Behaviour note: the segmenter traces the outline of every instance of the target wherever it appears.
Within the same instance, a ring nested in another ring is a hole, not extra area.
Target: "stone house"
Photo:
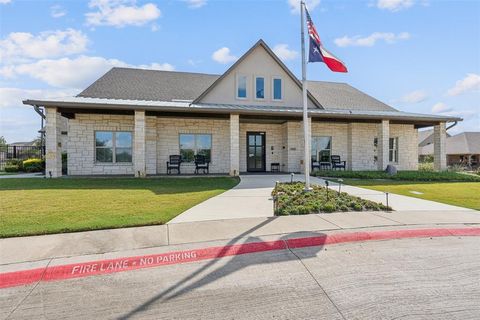
[[[75,97],[45,100],[24,100],[25,104],[44,107],[46,112],[46,171],[54,177],[61,176],[61,135],[63,118],[67,119],[68,175],[129,175],[142,176],[166,173],[166,163],[171,155],[182,155],[182,173],[192,173],[194,169],[192,162],[194,154],[203,154],[210,160],[210,173],[237,175],[242,172],[271,171],[272,163],[277,163],[281,172],[301,172],[305,162],[303,158],[302,84],[263,41],[259,41],[221,75],[122,68],[113,68]],[[438,170],[446,169],[445,146],[446,122],[462,120],[454,117],[439,116],[401,112],[344,83],[308,81],[308,110],[311,139],[312,161],[328,160],[330,155],[338,155],[347,162],[347,170],[384,170],[388,164],[394,164],[400,170],[416,170],[418,163],[417,132],[419,128],[434,127],[434,143],[435,165]]]

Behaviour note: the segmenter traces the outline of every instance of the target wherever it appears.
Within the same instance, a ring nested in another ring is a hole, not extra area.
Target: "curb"
[[[42,281],[52,281],[86,277],[160,266],[185,263],[245,254],[306,247],[380,240],[387,240],[412,238],[463,236],[480,236],[480,228],[440,228],[438,229],[414,229],[383,231],[373,231],[341,233],[311,237],[298,238],[231,245],[190,250],[176,251],[167,253],[102,260],[32,269],[5,273],[0,273],[0,288],[6,288],[30,284]]]

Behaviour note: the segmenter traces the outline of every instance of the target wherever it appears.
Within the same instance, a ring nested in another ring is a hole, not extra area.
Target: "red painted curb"
[[[442,229],[415,229],[384,231],[371,231],[347,233],[341,233],[311,237],[231,245],[219,247],[213,247],[142,256],[138,256],[95,261],[73,264],[54,266],[4,273],[0,273],[0,288],[5,288],[29,284],[41,281],[61,280],[140,269],[165,265],[177,264],[258,252],[315,246],[378,240],[387,240],[409,238],[459,236],[480,236],[480,228],[444,228]]]

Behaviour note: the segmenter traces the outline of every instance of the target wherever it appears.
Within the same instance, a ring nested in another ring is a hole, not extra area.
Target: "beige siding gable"
[[[198,102],[203,103],[228,104],[260,105],[275,106],[302,107],[302,92],[298,85],[267,51],[262,45],[256,47],[237,65],[222,79]],[[246,76],[247,80],[247,98],[241,99],[237,98],[237,82],[239,76]],[[255,92],[255,77],[264,77],[265,89],[264,99],[256,99]],[[273,99],[273,78],[282,78],[282,91],[283,99],[279,101]],[[316,108],[315,104],[309,99],[308,104],[309,108]]]

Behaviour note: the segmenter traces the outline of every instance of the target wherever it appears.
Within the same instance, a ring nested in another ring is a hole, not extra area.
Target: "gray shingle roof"
[[[114,99],[137,100],[160,101],[185,100],[193,100],[209,87],[219,76],[210,74],[149,70],[114,67],[77,96],[84,97]]]
[[[180,72],[149,70],[116,67],[112,69],[79,94],[78,97],[133,100],[160,101],[193,100],[202,94],[220,75]],[[397,110],[360,91],[344,83],[339,83],[316,81],[308,81],[308,88],[310,92],[325,109],[339,109],[361,111],[395,111]]]
[[[397,110],[345,83],[340,83],[316,81],[308,81],[308,89],[324,108],[329,109],[341,109],[363,111],[395,111]]]

